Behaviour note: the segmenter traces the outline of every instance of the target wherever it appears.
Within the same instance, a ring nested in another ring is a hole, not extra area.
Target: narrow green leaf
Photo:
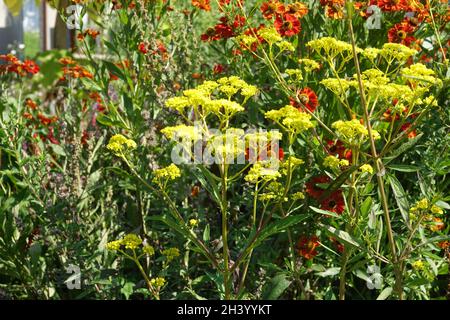
[[[323,228],[324,230],[343,242],[356,248],[361,249],[362,249],[361,245],[355,240],[346,232],[341,230],[337,230],[337,229],[331,226],[320,224],[319,223],[319,227]]]
[[[388,175],[387,178],[392,190],[398,206],[399,208],[404,221],[409,225],[409,209],[410,207],[405,191],[402,186],[398,179],[393,175]]]
[[[393,290],[393,288],[392,287],[388,287],[382,290],[384,291],[381,292],[377,298],[377,300],[384,300],[388,298],[391,294]]]
[[[279,274],[270,280],[270,282],[268,283],[263,291],[263,295],[262,296],[264,300],[277,300],[286,290],[290,285],[291,281],[287,280],[285,274]]]

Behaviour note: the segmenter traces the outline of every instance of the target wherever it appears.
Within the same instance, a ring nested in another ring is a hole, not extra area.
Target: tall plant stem
[[[231,291],[230,279],[229,260],[228,235],[227,222],[227,211],[228,206],[227,201],[227,178],[228,180],[227,174],[228,170],[227,165],[223,162],[222,179],[222,187],[221,204],[222,226],[222,231],[223,253],[224,264],[223,269],[223,273],[225,292],[225,300],[229,300]]]
[[[384,187],[383,170],[384,170],[381,161],[378,157],[374,139],[372,133],[372,129],[369,116],[361,75],[361,71],[357,54],[355,36],[353,28],[351,15],[348,15],[347,20],[348,18],[349,30],[353,52],[355,65],[357,73],[358,84],[362,108],[363,108],[364,121],[368,131],[372,156],[376,165],[377,175],[377,182],[381,198],[385,222],[392,258],[391,260],[393,264],[395,276],[395,286],[394,290],[401,301],[403,297],[402,278],[402,274],[399,259],[398,259],[396,247],[393,234],[387,199]],[[347,7],[353,6],[353,1],[346,1]]]

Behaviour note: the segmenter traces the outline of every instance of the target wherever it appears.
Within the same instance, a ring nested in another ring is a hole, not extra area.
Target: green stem
[[[366,100],[362,80],[360,67],[356,49],[356,41],[351,18],[349,15],[348,19],[349,27],[349,31],[351,39],[355,65],[356,69],[361,102],[364,112],[364,120],[367,127],[369,137],[372,156],[376,165],[377,173],[377,181],[381,199],[387,232],[392,258],[392,262],[394,266],[395,278],[396,278],[395,285],[395,291],[400,299],[402,299],[403,290],[402,289],[402,277],[399,263],[397,253],[391,222],[387,198],[384,187],[384,183],[382,175],[382,163],[378,157],[374,139],[372,133],[372,128],[370,122]]]
[[[224,263],[223,268],[223,273],[225,292],[225,300],[230,300],[231,286],[230,280],[229,259],[228,237],[227,220],[227,206],[228,208],[227,201],[227,176],[228,170],[227,165],[223,162],[222,179],[222,194],[221,198],[222,230],[223,254]]]

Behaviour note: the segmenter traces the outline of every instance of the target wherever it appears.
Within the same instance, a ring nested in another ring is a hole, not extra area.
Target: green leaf
[[[66,156],[66,154],[64,150],[60,145],[52,144],[51,143],[51,147],[53,151],[56,155],[62,156]]]
[[[324,215],[328,217],[331,216],[335,218],[341,218],[341,216],[333,212],[328,211],[324,210],[311,206],[309,206],[310,209],[320,214]]]
[[[91,91],[102,91],[102,89],[94,80],[87,78],[80,78],[81,81],[86,90]]]
[[[204,230],[203,235],[203,241],[205,242],[209,242],[210,240],[210,226],[211,225],[207,224]]]
[[[331,277],[336,275],[340,273],[341,268],[339,267],[332,267],[334,268],[330,268],[323,272],[319,272],[315,274],[322,277],[327,277],[331,276]]]
[[[328,185],[328,187],[318,200],[320,202],[329,197],[329,195],[341,187],[346,181],[354,171],[358,169],[358,166],[353,166],[348,169],[340,174],[333,182]]]
[[[213,198],[220,207],[221,201],[220,190],[215,178],[211,172],[203,166],[199,165],[198,168],[201,171],[199,172],[193,169],[193,173],[202,185],[208,192]]]
[[[393,288],[392,287],[388,287],[384,289],[383,290],[379,295],[376,300],[384,300],[388,298],[391,294],[393,290]]]
[[[301,222],[308,217],[305,215],[293,215],[295,216],[290,216],[281,219],[269,225],[263,229],[252,246],[253,248],[256,247],[269,237],[275,234],[279,234],[290,227],[295,225]]]
[[[131,282],[127,282],[121,289],[120,291],[125,297],[128,300],[133,293],[134,292],[134,288],[135,284]]]
[[[392,161],[394,159],[412,147],[420,140],[423,135],[423,132],[415,137],[411,139],[410,139],[399,147],[394,149],[392,153],[390,153],[388,157],[384,157],[384,159],[388,162]]]
[[[363,249],[359,243],[355,240],[346,232],[341,230],[337,230],[337,229],[331,226],[320,224],[319,223],[319,227],[323,228],[324,230],[338,239],[347,244],[354,247],[359,249]]]
[[[404,189],[403,188],[401,184],[398,180],[394,175],[388,175],[387,178],[390,185],[394,194],[397,204],[399,208],[404,221],[409,225],[409,210],[410,206]]]
[[[416,167],[416,166],[399,164],[392,164],[394,165],[389,165],[387,168],[397,171],[402,172],[416,172],[420,170],[420,168]]]
[[[361,214],[361,216],[366,217],[370,211],[370,210],[372,206],[372,198],[370,196],[365,199],[360,208]]]
[[[116,65],[115,64],[105,60],[103,62],[108,71],[114,75],[120,78],[121,80],[126,81],[126,77],[122,70]]]
[[[285,274],[279,274],[270,280],[270,281],[265,287],[262,294],[263,300],[277,300],[286,290],[290,285],[291,281],[287,280]]]

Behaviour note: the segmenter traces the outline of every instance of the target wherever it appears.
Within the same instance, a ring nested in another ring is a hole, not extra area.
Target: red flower
[[[307,236],[302,236],[299,240],[297,244],[297,246],[298,254],[308,260],[313,259],[318,253],[315,249],[320,245],[319,240],[320,239],[316,236],[306,237]]]
[[[344,245],[341,243],[335,238],[334,237],[330,237],[330,240],[336,248],[339,253],[342,253],[344,250]]]
[[[413,1],[405,0],[371,0],[369,5],[376,5],[383,11],[414,11],[417,9],[411,4],[409,4]]]
[[[33,75],[39,72],[40,70],[39,66],[35,62],[30,60],[26,60],[23,62],[13,55],[9,54],[7,55],[0,55],[0,60],[6,61],[6,64],[0,65],[0,73],[6,72],[9,73],[15,73],[20,76],[26,76],[28,73]]]
[[[388,32],[388,41],[392,43],[400,43],[406,46],[410,46],[412,43],[416,41],[416,38],[412,35],[415,31],[415,27],[407,20],[406,19],[400,23],[394,25]]]
[[[314,112],[319,104],[318,102],[318,98],[315,92],[311,89],[307,87],[298,92],[297,94],[297,98],[301,101],[301,104],[297,103],[295,99],[291,98],[290,99],[290,104],[295,107],[297,107],[299,111],[305,111],[304,108],[305,106],[310,112]]]
[[[40,70],[39,66],[33,61],[29,60],[25,60],[23,66],[24,70],[29,73],[32,74],[37,74]]]
[[[330,155],[338,155],[339,158],[348,160],[351,164],[352,158],[352,152],[351,150],[346,148],[342,142],[338,140],[337,141],[329,140],[327,143],[328,150]]]
[[[344,17],[343,7],[345,2],[344,0],[320,0],[320,4],[325,7],[326,15],[328,17],[334,19],[340,19]]]
[[[296,3],[289,4],[287,8],[286,9],[285,13],[293,15],[297,17],[297,18],[301,18],[307,14],[309,10],[307,6],[304,3],[300,2],[294,2]]]
[[[301,29],[300,22],[298,18],[296,16],[288,14],[284,14],[282,15],[278,15],[275,20],[274,25],[278,32],[281,36],[290,37],[295,35],[299,33]]]
[[[401,131],[408,131],[410,129],[411,125],[411,123],[406,123],[401,126]],[[414,130],[410,131],[407,136],[408,136],[409,139],[415,138],[417,136],[417,132],[414,128]]]
[[[47,139],[53,144],[59,145],[59,141],[55,138],[54,134],[54,130],[53,127],[49,127],[48,131],[49,131],[46,137],[46,139]],[[45,139],[42,140],[45,141]]]
[[[450,248],[450,241],[443,241],[438,243],[438,247],[440,247],[440,248],[445,250],[446,249]]]
[[[224,72],[225,71],[225,67],[221,64],[216,64],[213,68],[213,73],[216,74],[220,74]]]
[[[342,191],[338,190],[333,193],[327,198],[322,201],[321,204],[320,209],[328,211],[333,212],[340,215],[344,212],[345,208],[345,204],[344,199],[342,193]]]
[[[147,43],[143,42],[142,42],[138,45],[138,49],[141,53],[145,55],[146,54],[149,52],[148,45]]]
[[[318,186],[318,184],[322,184],[329,183],[331,179],[327,176],[319,176],[313,178],[307,183],[306,184],[306,192],[312,197],[316,199],[320,198],[324,191],[323,189]]]
[[[26,106],[29,108],[33,110],[36,110],[38,108],[37,103],[32,100],[33,99],[27,98],[25,102]]]
[[[211,0],[192,0],[192,5],[202,10],[209,11],[211,10],[210,1]]]
[[[265,2],[261,5],[260,9],[264,18],[264,19],[268,20],[272,19],[274,15],[282,14],[285,12],[285,8],[283,4],[276,0],[270,0],[272,1]]]

